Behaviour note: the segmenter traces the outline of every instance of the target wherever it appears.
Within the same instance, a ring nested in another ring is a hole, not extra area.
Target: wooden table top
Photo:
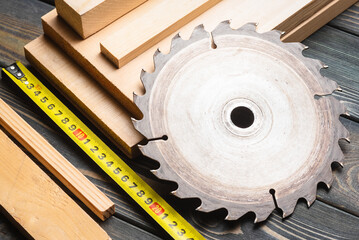
[[[236,221],[222,221],[225,214],[224,210],[207,214],[193,211],[201,203],[197,200],[181,200],[167,193],[176,188],[176,184],[159,180],[150,174],[149,169],[158,168],[158,163],[143,157],[125,161],[140,175],[208,239],[224,239],[261,238],[276,239],[280,238],[297,239],[359,239],[359,233],[359,2],[350,8],[304,41],[309,47],[305,52],[305,56],[319,59],[329,66],[327,70],[322,70],[322,74],[338,82],[343,91],[334,95],[346,103],[351,116],[347,118],[341,117],[341,121],[350,132],[351,144],[341,141],[340,144],[345,155],[344,168],[333,164],[334,182],[331,189],[327,190],[324,184],[318,186],[317,199],[308,210],[305,201],[300,200],[293,214],[283,221],[279,211],[274,211],[265,223],[253,224],[254,217],[251,213]],[[171,239],[168,235],[121,189],[75,145],[34,105],[26,101],[4,82],[0,80],[0,97],[10,105],[32,126],[116,204],[116,214],[104,223],[97,219],[85,206],[75,199],[104,229],[114,239]],[[29,67],[46,85],[51,86],[29,65],[24,56],[23,46],[38,36],[42,33],[41,16],[54,8],[52,0],[39,1],[35,0],[0,0],[0,66],[5,67],[18,59]],[[23,238],[15,226],[6,218],[4,213],[0,213],[0,239],[19,239]],[[66,100],[60,97],[75,113],[81,116]],[[92,124],[85,120],[91,128],[96,129]],[[55,90],[51,88],[54,93],[60,96]],[[94,131],[100,135],[99,131]]]

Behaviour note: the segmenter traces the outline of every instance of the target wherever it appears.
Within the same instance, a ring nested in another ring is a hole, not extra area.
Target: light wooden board
[[[34,66],[44,75],[51,80],[51,83],[58,89],[90,120],[102,130],[113,142],[117,144],[124,153],[130,157],[136,154],[136,144],[143,139],[142,135],[135,130],[131,121],[129,113],[113,98],[102,89],[100,85],[96,82],[84,71],[65,54],[50,41],[42,36],[25,46],[25,53],[26,57],[29,61]]]
[[[222,0],[184,0],[158,1],[154,0],[149,2],[146,8],[141,8],[134,14],[129,14],[125,21],[121,21],[123,26],[118,26],[117,31],[113,33],[100,43],[101,47],[101,51],[113,64],[119,68],[123,66],[164,38],[192,20],[196,17],[215,5]]]
[[[129,12],[143,3],[148,0],[55,0],[56,7],[59,14],[82,38],[86,38],[91,35],[100,30],[118,18]]]
[[[44,30],[45,34],[49,36],[92,76],[126,108],[137,118],[141,118],[142,114],[133,102],[133,91],[140,95],[145,93],[140,79],[141,68],[149,72],[153,72],[153,54],[158,47],[165,53],[169,52],[170,43],[173,36],[172,34],[161,41],[121,68],[117,70],[103,55],[101,57],[99,43],[106,38],[112,33],[117,31],[119,27],[132,14],[136,15],[142,8],[146,8],[150,2],[163,0],[152,0],[143,4],[123,17],[114,22],[107,27],[83,41],[72,30],[65,22],[58,18],[55,10],[42,17]],[[275,0],[271,1],[261,0],[254,1],[250,0],[224,0],[219,3],[183,27],[179,31],[184,39],[188,38],[192,32],[194,27],[203,23],[208,31],[213,30],[219,22],[228,19],[232,19],[232,27],[236,28],[248,22],[259,22],[258,31],[264,31],[269,30],[280,24],[307,4],[310,0],[291,1],[290,4],[283,4],[283,0]]]
[[[25,231],[35,239],[109,239],[108,235],[100,228],[96,222],[92,219],[59,187],[24,153],[0,130],[0,204]]]
[[[115,211],[113,202],[94,185],[79,171],[53,147],[38,133],[28,124],[10,107],[0,98],[0,124],[14,137],[36,158],[53,174],[76,196],[92,211],[102,220],[104,220],[111,216]]]

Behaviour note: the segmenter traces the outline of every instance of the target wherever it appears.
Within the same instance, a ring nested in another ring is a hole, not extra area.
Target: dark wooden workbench
[[[359,2],[303,42],[310,47],[305,53],[306,56],[318,58],[331,67],[326,70],[322,70],[322,74],[338,82],[344,92],[334,94],[347,104],[351,117],[341,120],[351,134],[351,144],[339,142],[346,156],[343,169],[334,164],[333,169],[335,179],[332,187],[329,191],[321,184],[318,189],[317,200],[309,210],[304,201],[300,200],[293,215],[283,221],[278,211],[274,212],[265,223],[253,224],[253,216],[249,214],[239,220],[230,222],[223,222],[219,219],[224,216],[224,211],[208,214],[193,212],[194,208],[199,205],[199,200],[179,200],[167,193],[176,188],[175,184],[158,180],[149,173],[149,168],[156,168],[157,163],[141,157],[127,162],[174,207],[208,239],[239,239],[244,238],[255,239],[259,238],[322,239],[359,239]],[[35,106],[19,97],[17,93],[4,82],[0,80],[0,97],[6,101],[24,118],[66,157],[85,175],[114,201],[116,205],[116,214],[105,222],[99,222],[113,239],[150,239],[169,238],[167,234],[112,181],[84,154],[49,120]],[[24,57],[23,46],[42,33],[40,17],[52,9],[51,0],[41,2],[37,0],[0,0],[0,66],[4,67],[18,59],[29,66]],[[16,228],[0,213],[0,239],[23,239]],[[91,217],[97,218],[90,213]],[[80,205],[87,211],[86,207]]]

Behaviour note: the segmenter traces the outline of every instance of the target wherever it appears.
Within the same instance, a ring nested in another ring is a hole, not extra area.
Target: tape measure
[[[47,88],[22,64],[19,61],[3,69],[10,79],[48,115],[80,148],[94,161],[123,189],[166,231],[175,239],[183,239],[187,240],[204,239],[204,237],[194,228],[162,198],[144,181],[119,157],[98,137],[74,114]]]

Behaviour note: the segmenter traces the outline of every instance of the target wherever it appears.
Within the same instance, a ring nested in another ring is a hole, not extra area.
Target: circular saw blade
[[[211,33],[206,32],[201,24],[195,29],[190,39],[184,40],[178,35],[173,38],[170,54],[163,54],[158,51],[154,54],[155,71],[151,73],[142,72],[141,77],[146,93],[142,96],[135,96],[134,101],[144,115],[143,119],[134,121],[134,127],[150,141],[140,148],[143,154],[160,162],[160,168],[152,171],[159,178],[178,182],[178,189],[172,193],[181,198],[199,198],[202,202],[198,210],[207,212],[226,207],[228,211],[227,220],[234,220],[249,212],[255,212],[256,222],[265,220],[275,208],[274,193],[277,206],[282,209],[284,218],[292,213],[299,198],[305,198],[309,205],[316,199],[317,183],[323,182],[330,186],[332,179],[331,165],[333,161],[342,162],[343,154],[338,144],[339,139],[348,137],[348,132],[339,121],[339,115],[345,113],[344,105],[329,94],[338,88],[335,82],[324,77],[319,72],[323,65],[320,61],[306,58],[301,54],[305,47],[300,43],[281,43],[279,31],[256,33],[256,24],[247,24],[238,29],[232,29],[228,21],[222,23]]]

